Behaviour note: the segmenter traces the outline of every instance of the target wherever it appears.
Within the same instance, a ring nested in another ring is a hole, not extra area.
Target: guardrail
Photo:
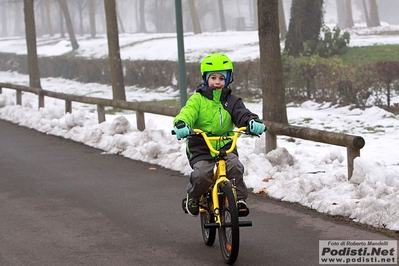
[[[39,108],[44,106],[44,96],[60,99],[65,101],[65,112],[72,113],[72,102],[77,102],[97,105],[98,121],[100,123],[105,121],[105,106],[130,110],[134,110],[136,114],[138,130],[143,131],[145,128],[145,119],[144,114],[149,113],[174,117],[179,113],[179,108],[157,106],[149,103],[131,102],[83,96],[73,95],[24,86],[5,83],[0,83],[0,95],[2,92],[2,88],[12,89],[16,90],[16,103],[22,105],[22,92],[30,92],[38,95],[38,102]],[[366,143],[362,137],[347,134],[331,132],[279,123],[264,121],[267,127],[266,138],[266,153],[277,148],[277,135],[282,135],[334,145],[345,147],[347,148],[348,179],[352,177],[354,159],[360,156],[360,151]]]

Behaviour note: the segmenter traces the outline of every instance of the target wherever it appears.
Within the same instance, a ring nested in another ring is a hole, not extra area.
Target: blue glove
[[[177,139],[179,140],[186,137],[190,134],[190,129],[187,124],[183,121],[179,121],[175,124],[174,131],[176,134]]]
[[[254,134],[255,135],[259,135],[263,133],[266,129],[266,126],[258,119],[253,119],[249,121],[248,125],[250,133]]]

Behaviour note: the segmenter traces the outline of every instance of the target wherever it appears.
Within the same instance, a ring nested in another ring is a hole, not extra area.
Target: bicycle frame
[[[219,212],[219,205],[218,188],[220,183],[227,182],[231,181],[227,178],[226,167],[226,161],[222,156],[231,153],[235,149],[237,140],[240,133],[246,130],[246,127],[242,127],[237,129],[232,136],[207,136],[206,133],[200,130],[196,129],[192,130],[196,133],[201,134],[207,145],[210,151],[217,155],[217,167],[214,176],[213,181],[214,181],[211,189],[211,193],[213,202],[213,207],[215,218],[214,223],[220,226],[221,224]],[[231,140],[232,142],[231,147],[222,154],[220,150],[214,149],[210,141],[219,141],[221,140]],[[236,190],[232,186],[234,195],[236,198]],[[200,209],[200,211],[204,212],[204,209]]]

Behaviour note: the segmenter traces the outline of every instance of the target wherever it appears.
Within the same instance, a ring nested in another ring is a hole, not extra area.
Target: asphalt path
[[[111,155],[77,142],[41,133],[0,120],[0,266],[29,265],[164,265],[224,265],[217,239],[213,247],[206,246],[202,241],[199,218],[185,215],[181,208],[181,201],[185,194],[187,177],[177,172],[146,163],[129,159],[119,155]],[[245,219],[253,221],[253,226],[241,228],[240,254],[235,265],[319,265],[319,240],[382,240],[393,239],[382,234],[286,203],[275,201],[252,193],[248,198],[251,214]]]

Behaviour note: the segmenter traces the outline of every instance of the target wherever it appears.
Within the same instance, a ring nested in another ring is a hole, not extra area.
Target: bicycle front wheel
[[[230,185],[226,184],[221,184],[219,191],[219,200],[221,227],[218,229],[220,246],[223,257],[226,263],[230,265],[234,264],[237,259],[239,250],[239,223],[238,212],[237,208],[236,201],[233,191]]]

